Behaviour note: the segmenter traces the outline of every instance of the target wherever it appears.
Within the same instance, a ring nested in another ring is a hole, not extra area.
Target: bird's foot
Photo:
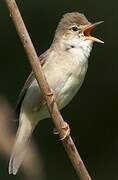
[[[51,90],[48,94],[47,92],[47,97],[48,95],[51,99],[51,105],[53,105],[55,101],[55,95],[53,90],[51,88]]]
[[[64,121],[62,127],[63,132],[64,130],[64,134],[62,138],[60,139],[61,141],[67,139],[65,138],[69,137],[70,133],[70,128],[67,122]],[[54,128],[53,134],[54,133],[55,134],[59,134],[59,132]]]
[[[47,96],[53,96],[54,94],[52,88],[51,91],[47,93]]]

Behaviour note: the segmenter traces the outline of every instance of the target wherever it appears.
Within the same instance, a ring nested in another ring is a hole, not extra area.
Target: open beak
[[[101,43],[105,43],[99,39],[92,36],[91,37],[91,33],[92,29],[93,29],[98,25],[104,22],[102,21],[97,22],[92,24],[89,24],[89,25],[82,29],[82,31],[84,34],[87,40],[92,40],[90,41]]]

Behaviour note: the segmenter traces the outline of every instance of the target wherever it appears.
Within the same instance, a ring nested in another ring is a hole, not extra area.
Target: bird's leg
[[[64,121],[62,125],[62,129],[64,132],[64,136],[59,140],[63,140],[67,138],[70,134],[70,128],[68,123]],[[54,133],[55,134],[59,134],[59,132],[54,128],[53,134]]]
[[[64,132],[64,136],[59,140],[64,140],[66,138],[70,135],[70,128],[67,122],[63,121],[65,122],[62,122],[62,129]],[[53,105],[55,101],[55,95],[53,90],[51,88],[51,92],[50,92],[46,95],[49,96],[51,99],[51,105],[53,108]],[[53,133],[55,134],[59,134],[59,133],[54,127]]]
[[[53,107],[53,105],[55,101],[55,95],[53,90],[51,88],[51,91],[47,93],[47,96],[51,98],[51,104]]]
[[[67,138],[68,136],[69,138],[70,132],[70,128],[68,123],[64,121],[63,124],[62,128],[64,132],[64,136],[59,140],[63,140]]]

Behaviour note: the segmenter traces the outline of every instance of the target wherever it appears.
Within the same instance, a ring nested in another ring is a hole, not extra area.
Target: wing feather
[[[15,112],[17,117],[19,117],[19,115],[22,103],[23,100],[28,88],[29,88],[32,82],[35,78],[35,76],[33,72],[34,71],[32,71],[26,81],[18,97],[18,98],[15,108]],[[49,50],[48,50],[40,56],[39,55],[39,59],[42,67],[44,65],[47,54]]]

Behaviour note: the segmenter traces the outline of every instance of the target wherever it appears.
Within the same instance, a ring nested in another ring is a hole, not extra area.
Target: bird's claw
[[[55,99],[55,95],[52,89],[51,90],[48,94],[47,92],[47,97],[48,95],[51,99],[51,105],[53,105]]]
[[[66,122],[64,122],[62,128],[64,132],[64,136],[60,139],[61,141],[67,138],[68,136],[69,138],[70,132],[70,128],[68,123]]]
[[[47,96],[53,96],[54,94],[52,88],[51,91],[47,93]]]
[[[62,129],[64,132],[64,134],[62,138],[60,139],[61,141],[67,138],[68,136],[69,138],[70,132],[70,128],[68,124],[69,123],[63,122]],[[55,134],[59,134],[59,133],[55,128],[53,132]]]

